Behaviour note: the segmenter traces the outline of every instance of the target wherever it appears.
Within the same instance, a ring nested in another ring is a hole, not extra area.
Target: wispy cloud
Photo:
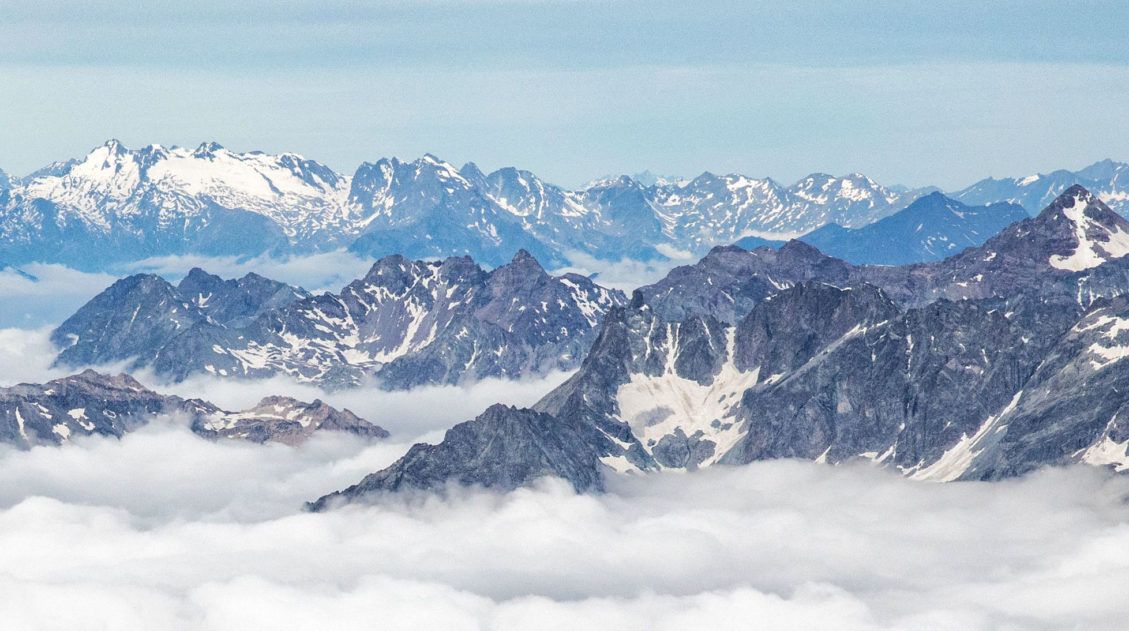
[[[659,246],[660,253],[669,258],[665,260],[649,261],[640,261],[629,259],[614,261],[602,260],[582,252],[570,252],[566,254],[571,265],[552,272],[557,274],[571,272],[593,277],[598,284],[623,291],[629,294],[634,289],[660,280],[674,267],[690,264],[698,259],[691,254],[671,247]]]
[[[35,278],[31,279],[10,269],[0,271],[0,327],[36,328],[48,325],[57,325],[96,295],[121,277],[135,273],[155,273],[175,283],[195,266],[225,278],[237,278],[251,272],[304,288],[314,293],[339,291],[345,284],[363,276],[373,264],[373,259],[356,256],[343,250],[322,253],[282,258],[263,256],[249,259],[230,257],[211,257],[190,255],[158,257],[121,265],[105,272],[89,273],[60,265],[32,263],[19,268]]]

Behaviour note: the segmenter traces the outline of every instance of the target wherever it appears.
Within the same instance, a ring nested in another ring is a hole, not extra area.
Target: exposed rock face
[[[1070,188],[1037,216],[1014,223],[978,247],[970,248],[939,262],[900,266],[857,266],[826,256],[811,247],[792,242],[776,251],[766,247],[743,253],[739,248],[717,248],[695,265],[673,271],[665,280],[640,290],[663,316],[675,320],[688,313],[710,313],[714,311],[729,322],[731,315],[742,315],[751,304],[776,290],[806,280],[816,280],[839,286],[867,283],[880,287],[893,299],[904,306],[920,306],[939,299],[978,299],[1019,294],[1043,296],[1069,296],[1085,307],[1100,297],[1113,297],[1129,290],[1129,223],[1080,186]],[[725,303],[734,303],[742,308],[726,309]],[[683,303],[693,305],[693,310],[680,307]]]
[[[464,256],[437,262],[412,261],[397,255],[379,260],[366,275],[336,293],[311,296],[300,290],[252,275],[230,282],[194,269],[176,288],[156,275],[136,275],[119,281],[86,305],[54,331],[52,339],[61,349],[58,361],[68,366],[90,365],[130,359],[133,367],[150,366],[160,375],[178,379],[200,372],[233,377],[260,377],[281,374],[331,387],[356,385],[375,375],[388,387],[405,388],[423,384],[456,383],[491,377],[514,378],[576,367],[591,343],[604,312],[626,301],[621,292],[608,290],[579,275],[550,276],[528,252],[520,251],[509,264],[488,272]]]
[[[173,339],[198,339],[221,336],[227,329],[243,326],[268,312],[309,296],[304,290],[251,274],[237,280],[224,281],[195,267],[176,287],[155,274],[138,274],[120,280],[91,300],[52,333],[52,341],[61,348],[58,360],[60,364],[76,366],[136,359],[136,366],[155,364]]]
[[[1126,389],[1129,384],[1129,366],[1124,361],[1129,355],[1129,298],[1123,296],[1097,304],[1053,347],[1008,407],[985,423],[943,458],[943,471],[950,477],[962,467],[961,478],[993,479],[1026,473],[1043,464],[1061,464],[1075,462],[1111,467],[1118,471],[1129,470],[1129,427],[1126,420]]]
[[[128,375],[108,376],[89,371],[41,384],[22,384],[0,390],[0,441],[23,448],[47,444],[60,444],[76,436],[87,435],[120,436],[144,424],[155,415],[181,413],[191,416],[210,412],[211,408],[205,404],[164,396],[147,389]]]
[[[376,257],[397,254],[412,258],[448,257],[454,255],[467,255],[491,265],[503,265],[507,253],[519,249],[531,251],[540,259],[555,266],[565,264],[565,259],[555,247],[544,243],[526,229],[521,218],[497,203],[452,165],[427,154],[419,160],[406,163],[393,158],[362,164],[353,178],[348,200],[356,215],[369,218],[360,234],[349,246],[352,251]]]
[[[148,389],[127,374],[112,376],[88,370],[81,373],[40,384],[22,384],[0,389],[0,441],[24,449],[39,445],[60,445],[76,437],[94,435],[119,437],[144,425],[157,416],[168,415],[184,417],[191,425],[193,431],[205,437],[243,439],[258,442],[300,443],[317,431],[343,431],[370,438],[385,438],[388,432],[359,418],[347,410],[339,411],[319,401],[308,404],[285,397],[269,397],[250,410],[229,413],[206,401],[163,395]]]
[[[211,142],[192,148],[151,146],[131,150],[113,139],[78,159],[55,163],[17,181],[0,174],[0,258],[17,265],[35,261],[63,263],[85,269],[102,269],[114,263],[164,255],[191,254],[235,256],[321,251],[345,247],[375,257],[398,254],[414,259],[468,255],[491,267],[504,264],[512,252],[523,248],[554,268],[575,251],[606,260],[661,258],[664,246],[699,253],[754,232],[801,234],[830,223],[857,228],[894,212],[916,199],[922,191],[894,191],[856,173],[840,177],[815,173],[788,187],[767,178],[705,173],[689,181],[645,183],[630,177],[608,178],[571,192],[543,181],[530,172],[508,167],[486,175],[471,163],[461,169],[430,154],[408,163],[394,158],[361,164],[351,176],[336,173],[321,163],[290,153],[234,152]]]
[[[1118,250],[1124,222],[1083,191],[1072,190],[1036,218],[1024,220],[983,246],[937,264],[875,270],[812,255],[804,245],[789,246],[809,264],[772,267],[782,253],[717,250],[694,269],[677,270],[662,284],[637,293],[627,307],[612,309],[579,372],[533,407],[543,427],[560,428],[574,462],[588,462],[594,452],[601,464],[593,469],[549,468],[510,470],[503,476],[467,440],[450,436],[437,447],[418,446],[405,459],[346,493],[348,500],[399,488],[391,482],[410,468],[430,472],[425,489],[452,482],[511,487],[547,474],[566,477],[579,489],[596,489],[592,475],[741,464],[771,458],[802,458],[830,464],[862,459],[925,480],[992,479],[1021,474],[1043,465],[1085,463],[1129,470],[1129,428],[1122,417],[1129,402],[1129,355],[1129,297],[1099,298],[1100,294],[1121,292],[1125,260]],[[739,296],[751,307],[739,318],[719,319],[709,313],[718,295]],[[769,274],[775,290],[757,299],[736,290],[751,284],[737,269]],[[460,426],[461,435],[489,436],[489,423],[481,417]],[[972,295],[954,301],[946,295],[977,275],[982,283]],[[843,286],[800,278],[815,269],[828,269]],[[532,458],[538,452],[515,440],[508,458]],[[869,278],[890,282],[899,296],[864,281]]]
[[[197,418],[193,425],[193,431],[203,436],[221,438],[237,438],[261,443],[270,441],[294,445],[302,443],[317,431],[338,431],[374,439],[388,438],[389,432],[360,418],[348,410],[338,410],[318,400],[308,404],[288,397],[272,396],[262,399],[255,407],[239,412],[215,412]]]
[[[311,510],[320,510],[382,492],[441,489],[451,483],[509,490],[542,476],[555,476],[569,480],[577,491],[599,490],[603,488],[599,457],[601,446],[607,439],[583,422],[562,420],[530,410],[494,405],[474,420],[457,425],[448,431],[440,445],[417,444],[402,458],[385,470],[367,476],[359,483],[340,492],[328,495],[308,505]]]
[[[716,247],[697,264],[675,268],[665,278],[654,284],[638,289],[643,299],[663,320],[678,321],[693,315],[709,315],[721,321],[732,323],[744,316],[755,304],[781,289],[807,280],[818,279],[828,283],[845,284],[851,281],[854,267],[843,261],[824,255],[811,246],[799,241],[790,241],[778,250],[766,247],[750,252],[734,246]]]
[[[254,273],[250,273],[239,279],[226,280],[194,267],[177,286],[177,293],[217,323],[236,328],[247,324],[266,312],[284,307],[296,301],[311,296],[305,290],[263,277]]]
[[[979,246],[1009,225],[1028,217],[1026,210],[1016,204],[1000,203],[982,206],[968,206],[938,193],[933,193],[920,198],[905,208],[874,223],[857,228],[845,228],[836,224],[830,224],[798,238],[828,255],[857,264],[899,265],[942,260],[971,247]],[[763,244],[755,239],[749,242],[753,247],[747,247],[744,240],[736,242],[738,246],[752,249]]]

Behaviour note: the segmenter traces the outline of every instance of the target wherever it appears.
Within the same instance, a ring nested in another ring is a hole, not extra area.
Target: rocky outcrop
[[[277,442],[294,445],[303,442],[317,431],[339,431],[376,440],[388,436],[386,431],[358,417],[348,410],[338,410],[320,401],[305,403],[284,397],[268,397],[253,408],[239,412],[226,411],[206,401],[161,394],[148,389],[127,374],[112,376],[87,370],[81,373],[39,384],[22,384],[0,389],[0,442],[24,449],[41,445],[60,445],[81,436],[104,436],[121,437],[160,416],[182,418],[198,435],[215,439],[238,439],[256,442]]]
[[[602,490],[603,484],[599,456],[607,439],[583,422],[562,420],[543,413],[495,404],[474,420],[457,425],[449,430],[439,445],[416,444],[402,458],[383,471],[369,475],[356,485],[321,498],[309,504],[308,508],[317,511],[382,493],[415,490],[440,490],[450,484],[509,490],[546,476],[554,476],[568,480],[577,491]]]
[[[160,376],[180,380],[196,373],[252,378],[282,374],[329,387],[355,386],[374,376],[388,388],[469,382],[489,377],[516,378],[576,367],[591,343],[604,312],[626,300],[621,293],[598,286],[588,278],[574,274],[552,276],[528,253],[520,250],[509,264],[488,272],[464,256],[437,262],[412,261],[400,256],[385,257],[339,293],[310,296],[303,291],[253,275],[229,282],[195,269],[177,287],[152,274],[126,277],[93,299],[52,333],[52,339],[61,349],[57,362],[71,367],[129,360],[131,369],[150,366]]]
[[[578,373],[528,411],[511,411],[512,416],[530,415],[566,453],[555,452],[554,462],[584,463],[584,467],[497,468],[497,454],[485,455],[497,420],[483,417],[467,422],[437,446],[417,446],[404,459],[339,496],[341,502],[400,489],[399,479],[416,480],[410,472],[428,472],[414,488],[436,488],[448,483],[511,487],[549,474],[566,478],[578,489],[599,490],[593,479],[614,473],[683,470],[793,457],[831,464],[862,460],[923,480],[994,479],[1019,475],[1042,466],[1082,463],[1129,470],[1129,429],[1123,417],[1129,398],[1129,298],[1118,294],[1125,252],[1119,250],[1126,223],[1084,192],[1074,189],[1037,217],[1022,221],[983,246],[937,264],[884,270],[850,266],[795,243],[780,252],[717,250],[695,268],[679,270],[664,282],[635,294],[627,307],[612,309]],[[508,461],[536,460],[538,442],[514,440],[504,443]],[[720,319],[710,313],[717,296],[739,296],[751,307],[739,318],[731,306]],[[754,299],[747,274],[770,273],[774,290]],[[955,299],[948,295],[979,275],[979,288]],[[888,288],[867,283],[867,278],[902,279]],[[808,278],[826,269],[841,285]],[[799,255],[806,264],[779,266],[780,259]]]

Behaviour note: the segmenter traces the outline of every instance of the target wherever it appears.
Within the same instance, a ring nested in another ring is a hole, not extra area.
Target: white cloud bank
[[[1047,471],[1019,481],[938,485],[912,482],[866,466],[834,467],[788,462],[616,480],[605,496],[577,496],[559,481],[507,494],[467,491],[444,498],[399,499],[317,515],[299,512],[300,503],[391,461],[402,448],[323,438],[298,448],[209,443],[173,425],[157,424],[120,440],[90,440],[72,446],[0,454],[0,616],[6,629],[618,629],[818,628],[875,629],[1116,628],[1129,612],[1123,589],[1129,578],[1129,479],[1090,469]]]

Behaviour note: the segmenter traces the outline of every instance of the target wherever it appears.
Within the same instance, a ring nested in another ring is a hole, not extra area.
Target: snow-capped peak
[[[1093,268],[1106,262],[1129,254],[1129,222],[1114,213],[1082,186],[1076,185],[1069,189],[1045,212],[1065,219],[1069,224],[1076,243],[1075,249],[1068,255],[1052,255],[1048,264],[1058,269],[1077,271]]]
[[[42,172],[30,179],[22,193],[29,197],[46,199],[72,210],[85,224],[107,230],[124,217],[153,217],[157,221],[170,222],[175,217],[197,216],[212,206],[255,212],[271,219],[290,235],[314,232],[326,224],[341,219],[349,179],[317,163],[293,154],[272,155],[260,152],[239,153],[231,151],[214,142],[204,142],[194,149],[151,145],[133,151],[112,138],[67,167]]]

